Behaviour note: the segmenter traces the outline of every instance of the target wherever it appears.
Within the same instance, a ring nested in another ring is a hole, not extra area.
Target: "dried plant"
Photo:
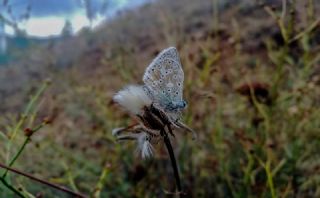
[[[136,140],[138,144],[138,148],[143,158],[151,157],[153,153],[153,144],[155,144],[162,140],[164,141],[168,150],[171,159],[175,174],[178,190],[181,191],[180,181],[177,167],[173,151],[168,134],[175,137],[171,127],[182,128],[192,133],[195,139],[196,135],[194,131],[180,121],[181,111],[186,107],[187,103],[183,100],[182,96],[184,75],[177,50],[173,47],[170,48],[163,50],[152,62],[147,68],[144,75],[143,80],[145,84],[144,86],[131,85],[120,91],[113,97],[114,101],[121,105],[127,111],[139,119],[139,123],[131,126],[114,129],[112,133],[116,136],[118,140]]]

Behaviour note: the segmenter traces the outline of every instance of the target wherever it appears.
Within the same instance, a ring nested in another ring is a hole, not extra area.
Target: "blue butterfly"
[[[145,73],[143,77],[144,84],[144,89],[152,100],[153,101],[153,105],[167,113],[169,113],[169,116],[173,119],[179,119],[181,110],[187,107],[187,102],[182,98],[183,90],[184,72],[183,72],[179,56],[176,47],[169,47],[161,52],[151,63],[146,69]]]

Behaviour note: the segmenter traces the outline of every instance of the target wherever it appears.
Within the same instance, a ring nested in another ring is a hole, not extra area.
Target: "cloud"
[[[40,18],[36,18],[28,21],[24,27],[30,36],[31,35],[42,37],[45,37],[49,35],[58,35],[60,34],[65,22],[59,17],[42,17]]]

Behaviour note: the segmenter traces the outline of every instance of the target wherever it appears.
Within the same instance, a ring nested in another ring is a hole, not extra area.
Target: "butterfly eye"
[[[181,85],[181,83],[178,83],[179,88]]]
[[[175,92],[176,95],[178,95],[178,92]]]
[[[187,102],[183,100],[182,104],[183,108],[187,106],[188,103]]]

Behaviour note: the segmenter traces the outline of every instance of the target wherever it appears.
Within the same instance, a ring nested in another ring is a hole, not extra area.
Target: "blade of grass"
[[[109,176],[110,170],[110,165],[107,164],[104,168],[102,173],[96,186],[94,190],[93,195],[94,198],[98,198],[101,197],[101,192],[103,188],[103,185],[104,187],[108,174]]]

